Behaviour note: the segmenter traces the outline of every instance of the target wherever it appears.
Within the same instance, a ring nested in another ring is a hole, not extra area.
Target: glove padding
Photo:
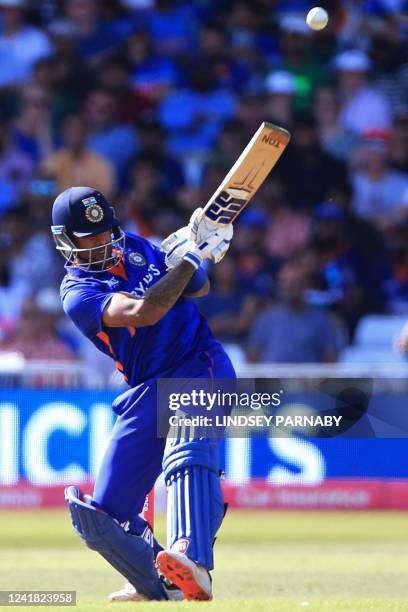
[[[184,259],[188,261],[198,268],[204,260],[208,259],[214,263],[218,263],[225,255],[228,250],[233,233],[233,227],[231,225],[214,230],[208,234],[206,239],[201,241],[197,244],[192,238],[190,224],[169,235],[162,243],[161,246],[166,253],[165,262],[168,269],[174,268]]]
[[[190,228],[191,234],[191,238],[198,244],[203,241],[206,240],[209,235],[215,231],[219,230],[220,228],[219,224],[206,217],[203,213],[203,208],[199,207],[193,213],[190,219],[188,227]],[[223,227],[220,229],[224,229]]]

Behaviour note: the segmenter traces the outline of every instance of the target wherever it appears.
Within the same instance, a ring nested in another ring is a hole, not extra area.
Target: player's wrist
[[[195,245],[191,245],[191,246],[188,251],[184,254],[183,259],[183,261],[186,261],[193,265],[196,270],[200,267],[203,261],[203,258],[199,250]]]

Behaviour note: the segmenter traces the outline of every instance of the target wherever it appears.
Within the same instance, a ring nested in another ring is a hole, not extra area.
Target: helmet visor
[[[103,244],[88,248],[79,248],[67,234],[65,231],[57,231],[61,226],[53,226],[53,232],[54,240],[56,244],[56,248],[63,255],[67,262],[82,270],[97,273],[105,272],[119,264],[123,256],[125,244],[125,233],[118,227],[111,229],[110,240]]]

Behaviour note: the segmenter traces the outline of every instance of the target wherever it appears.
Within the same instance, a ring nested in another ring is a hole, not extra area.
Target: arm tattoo
[[[186,261],[182,261],[179,265],[172,269],[154,285],[148,289],[144,295],[143,299],[148,302],[158,307],[169,309],[174,305],[183,292],[186,286],[195,272],[194,266]]]

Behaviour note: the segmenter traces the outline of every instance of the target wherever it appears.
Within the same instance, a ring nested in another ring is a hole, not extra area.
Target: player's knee
[[[201,439],[188,441],[169,444],[167,443],[163,459],[163,471],[166,480],[173,473],[190,466],[207,468],[209,470],[218,474],[219,470],[219,439]]]

